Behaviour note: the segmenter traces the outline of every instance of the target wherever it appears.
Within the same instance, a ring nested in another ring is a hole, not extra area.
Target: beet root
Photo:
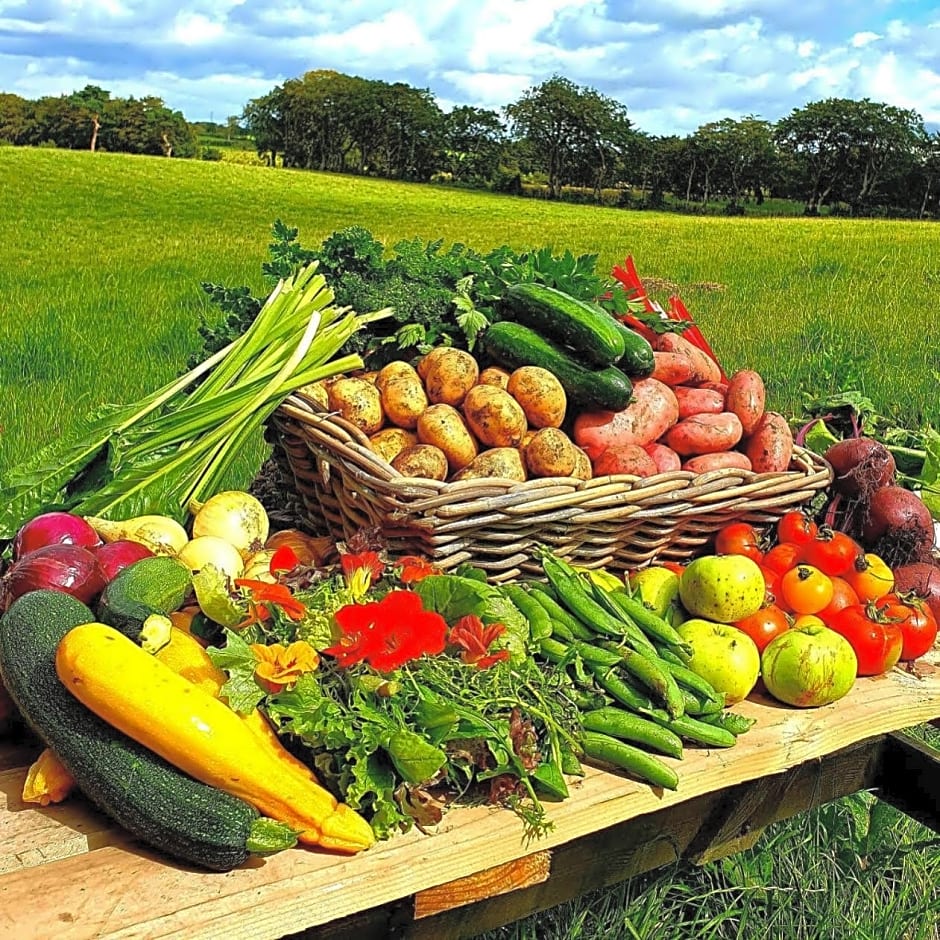
[[[849,498],[868,499],[877,489],[894,484],[896,477],[896,465],[893,455],[883,444],[870,438],[861,437],[842,440],[829,447],[824,456],[834,469],[833,489]]]
[[[894,570],[895,582],[894,591],[900,594],[912,593],[927,603],[935,617],[940,621],[940,567],[927,561],[900,566]]]
[[[933,520],[930,512],[920,498],[913,492],[900,486],[886,486],[875,491],[865,505],[865,513],[860,535],[862,543],[876,552],[893,567],[929,559],[935,536]]]

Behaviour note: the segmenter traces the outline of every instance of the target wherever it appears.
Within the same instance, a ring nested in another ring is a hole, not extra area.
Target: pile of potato
[[[337,413],[365,433],[373,449],[403,475],[445,481],[498,477],[522,481],[536,477],[592,477],[592,467],[586,453],[561,430],[567,407],[566,393],[556,376],[539,366],[524,366],[511,372],[498,367],[481,368],[471,353],[450,347],[436,347],[413,365],[404,361],[393,361],[378,371],[326,380],[301,390],[329,410]]]

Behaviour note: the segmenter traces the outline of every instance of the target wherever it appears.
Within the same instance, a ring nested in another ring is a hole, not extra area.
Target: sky
[[[119,0],[0,0],[0,90],[30,99],[67,94],[91,84],[107,89],[115,97],[157,96],[192,122],[240,115],[245,104],[313,68],[427,88],[444,112],[459,104],[499,110],[555,74],[621,102],[636,127],[650,134],[689,134],[706,122],[754,115],[773,122],[812,101],[831,98],[867,99],[917,111],[932,129],[940,128],[940,0],[522,0],[413,0],[404,4],[379,0]]]

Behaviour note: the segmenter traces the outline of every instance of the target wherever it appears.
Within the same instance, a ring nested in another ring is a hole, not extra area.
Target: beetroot
[[[865,500],[878,489],[891,485],[895,482],[896,466],[894,457],[883,444],[870,438],[860,437],[842,440],[829,447],[824,456],[833,468],[835,476],[832,486],[834,491],[850,498],[860,497]]]
[[[876,490],[865,505],[865,516],[861,531],[861,539],[864,544],[879,555],[893,567],[917,561],[929,559],[935,536],[931,513],[920,498],[912,491],[899,486],[890,485]]]
[[[900,566],[894,570],[895,582],[894,590],[899,594],[912,593],[927,603],[935,617],[940,621],[940,567],[930,562],[920,562]]]

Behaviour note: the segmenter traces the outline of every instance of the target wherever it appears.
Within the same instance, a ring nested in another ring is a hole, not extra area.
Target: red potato
[[[607,447],[617,444],[635,444],[641,446],[657,440],[678,421],[678,403],[672,388],[659,381],[650,377],[634,381],[631,401],[625,408],[617,412],[606,410],[582,412],[575,418],[572,432],[575,443],[584,450],[593,462]]]
[[[745,436],[752,434],[764,413],[766,395],[765,386],[761,376],[755,370],[739,370],[731,376],[725,398],[727,410],[736,414],[741,421]]]
[[[640,445],[630,444],[614,444],[604,449],[593,462],[593,472],[595,477],[610,474],[626,474],[641,477],[647,477],[655,475],[658,471],[657,467],[651,456]]]
[[[794,443],[792,432],[784,416],[776,412],[766,411],[754,431],[747,439],[744,451],[751,461],[753,470],[758,473],[781,472],[788,469],[792,456]]]
[[[677,386],[690,381],[693,371],[693,365],[691,359],[685,353],[677,352],[666,352],[654,351],[654,369],[650,376],[670,386]]]
[[[721,383],[722,379],[720,368],[715,360],[680,334],[667,332],[658,337],[656,350],[663,352],[683,353],[688,356],[692,364],[692,374],[687,381],[688,384],[697,385],[707,382]]]
[[[645,445],[643,449],[651,456],[657,468],[658,472],[662,473],[674,471],[680,469],[682,461],[679,455],[669,447],[664,444],[655,442],[650,444]]]
[[[724,395],[715,390],[707,388],[681,385],[674,389],[679,408],[679,417],[680,421],[693,415],[706,413],[717,414],[726,410]]]
[[[694,473],[703,473],[716,470],[731,469],[751,470],[752,466],[749,458],[738,450],[730,450],[724,452],[720,452],[696,456],[689,459],[682,464],[681,469],[690,471]]]
[[[743,432],[740,420],[732,412],[722,412],[718,414],[699,414],[682,420],[669,430],[665,437],[665,443],[683,457],[716,453],[730,450],[741,440]]]

